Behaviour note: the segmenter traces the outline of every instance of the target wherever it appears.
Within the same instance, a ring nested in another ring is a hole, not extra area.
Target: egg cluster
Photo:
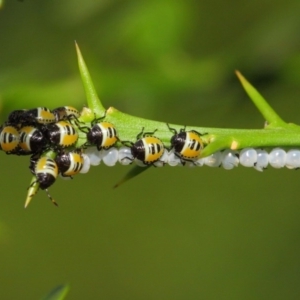
[[[222,167],[227,170],[230,170],[238,166],[239,164],[245,167],[252,167],[258,171],[262,171],[269,166],[276,168],[281,168],[285,167],[289,169],[296,169],[300,168],[300,149],[291,149],[287,151],[280,148],[275,148],[268,152],[266,150],[251,148],[246,148],[238,151],[226,149],[226,150],[216,152],[213,154],[204,158],[196,159],[188,161],[183,161],[181,157],[173,149],[171,150],[164,149],[163,154],[158,161],[153,162],[153,166],[157,167],[161,167],[165,165],[174,166],[203,167],[201,166],[216,167]],[[108,166],[113,166],[119,163],[123,165],[127,165],[135,161],[137,166],[146,166],[141,160],[134,160],[132,153],[131,148],[127,147],[121,147],[119,150],[113,147],[108,150],[97,151],[96,147],[91,147],[85,151],[87,166],[97,166],[102,162]]]

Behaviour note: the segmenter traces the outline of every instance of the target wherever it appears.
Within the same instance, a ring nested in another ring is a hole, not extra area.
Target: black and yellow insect
[[[24,123],[32,124],[36,123],[44,125],[50,124],[56,122],[56,119],[54,113],[49,109],[45,107],[39,107],[37,108],[31,109],[24,112],[23,118],[25,119]]]
[[[156,130],[152,132],[144,132],[144,127],[141,132],[136,137],[137,141],[134,143],[130,143],[131,145],[131,150],[132,158],[126,157],[126,158],[132,160],[137,159],[141,161],[146,165],[151,165],[157,161],[159,161],[163,154],[165,149],[163,144],[161,140],[153,135],[156,131]],[[124,142],[125,144],[130,142]]]
[[[59,171],[58,167],[54,159],[47,157],[32,157],[31,162],[30,168],[32,173],[36,176],[36,181],[35,181],[30,185],[32,186],[37,183],[38,183],[41,189],[46,191],[48,198],[54,203],[52,204],[58,205],[55,201],[51,196],[48,191],[48,188],[55,183]]]
[[[176,157],[177,156],[178,156],[183,164],[187,161],[193,162],[195,160],[199,157],[201,150],[204,147],[203,142],[201,136],[202,134],[194,130],[187,131],[183,127],[178,133],[175,128],[171,128],[168,123],[167,125],[170,131],[174,134],[171,139],[170,144],[171,142],[171,146],[170,150],[174,149]]]
[[[95,145],[99,151],[102,149],[108,149],[115,145],[118,140],[116,128],[115,129],[114,125],[108,122],[101,122],[99,123],[95,123],[92,127],[88,132],[87,134],[87,138],[88,144],[93,145]]]
[[[18,154],[22,155],[26,155],[30,154],[39,153],[43,151],[47,145],[47,141],[44,135],[41,130],[31,125],[27,125],[29,126],[24,126],[20,128],[19,133],[20,137],[19,146],[19,150]]]
[[[62,152],[57,156],[55,160],[57,164],[59,171],[60,174],[64,177],[71,177],[77,174],[81,171],[82,168],[84,163],[84,159],[82,155],[81,150],[74,150],[76,151],[68,152]]]
[[[71,106],[62,106],[64,107],[59,107],[51,111],[54,115],[56,120],[56,122],[63,120],[71,120],[69,119],[74,118],[76,119],[80,117],[80,115],[79,111],[75,108]]]
[[[71,146],[72,146],[77,142],[78,138],[78,133],[72,124],[69,123],[65,121],[60,121],[58,122],[53,124],[49,124],[45,129],[45,134],[48,139],[53,146],[59,148],[65,148]]]
[[[93,145],[97,147],[98,150],[104,149],[106,150],[110,148],[115,145],[118,140],[119,140],[116,128],[113,124],[108,122],[102,121],[105,117],[106,115],[106,111],[104,115],[104,116],[100,118],[95,118],[91,123],[91,128],[86,126],[81,126],[77,124],[80,130],[86,133],[87,142],[86,142],[84,146],[89,146]]]

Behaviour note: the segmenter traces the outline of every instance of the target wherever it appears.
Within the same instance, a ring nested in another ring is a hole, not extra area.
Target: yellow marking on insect
[[[8,152],[13,151],[17,146],[19,142],[19,134],[17,130],[12,126],[6,126],[1,133],[1,148],[3,151]]]
[[[163,154],[164,148],[163,144],[158,138],[154,137],[146,137],[142,139],[145,147],[145,162],[147,163],[151,163],[156,161],[160,159],[160,158]]]
[[[62,140],[61,145],[64,145],[62,146],[67,147],[72,145],[76,143],[78,139],[78,135],[76,132],[75,134],[69,135],[67,135],[67,134],[62,137]]]

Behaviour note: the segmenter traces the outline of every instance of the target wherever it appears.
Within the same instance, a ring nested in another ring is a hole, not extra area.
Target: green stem
[[[237,71],[236,72],[238,77],[247,93],[267,122],[266,128],[257,130],[235,129],[209,128],[194,126],[187,126],[185,130],[197,130],[201,135],[205,146],[199,157],[206,157],[220,150],[227,149],[237,150],[249,147],[261,148],[274,147],[300,147],[300,127],[294,124],[285,123],[268,103],[250,83]],[[88,108],[84,108],[79,119],[85,123],[82,127],[91,125],[91,121],[96,117],[102,117],[106,113],[105,120],[112,123],[117,130],[120,141],[128,141],[135,142],[138,134],[143,130],[148,133],[156,130],[155,135],[162,140],[166,148],[171,148],[170,141],[173,134],[169,129],[166,123],[136,117],[123,113],[112,107],[106,110],[102,105],[94,87],[91,77],[84,61],[77,43],[75,43],[78,59],[79,68],[86,95]],[[25,207],[29,204],[39,187],[38,183],[31,185],[26,200]],[[139,170],[135,168],[127,174],[125,178],[116,185],[117,186],[126,180],[130,179],[148,168],[144,168]],[[79,129],[79,138],[76,147],[80,149],[86,142],[86,133]],[[182,125],[169,124],[178,131],[185,126]],[[53,151],[43,154],[52,157],[56,155]],[[123,146],[121,142],[116,147]],[[34,176],[32,183],[36,180]]]
[[[203,142],[207,145],[202,152],[202,156],[207,156],[219,150],[228,148],[233,149],[240,149],[248,147],[270,147],[283,146],[290,147],[295,146],[300,147],[300,127],[293,124],[286,124],[285,128],[248,129],[234,129],[212,128],[193,126],[187,126],[185,130],[195,130],[204,135],[202,136]],[[167,148],[170,147],[170,142],[172,135],[165,122],[160,122],[136,117],[125,114],[113,108],[110,108],[106,119],[113,124],[118,130],[120,140],[123,140],[135,142],[137,134],[144,128],[145,131],[152,131],[157,129],[155,136],[161,139]],[[178,131],[183,128],[183,125],[170,124],[170,126]]]
[[[203,150],[201,154],[202,157],[208,156],[215,152],[220,150],[225,149],[237,150],[250,147],[257,148],[282,147],[300,147],[300,131],[298,130],[274,129],[246,130],[228,129],[229,132],[221,133],[219,129],[214,132],[220,132],[217,134],[207,136],[210,142]]]

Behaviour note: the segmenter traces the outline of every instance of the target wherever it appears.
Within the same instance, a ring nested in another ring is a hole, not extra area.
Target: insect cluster
[[[23,155],[31,155],[29,168],[36,178],[32,185],[38,183],[41,189],[46,190],[48,195],[52,202],[56,204],[49,194],[47,190],[55,181],[59,174],[66,177],[70,177],[80,172],[83,168],[84,164],[84,160],[81,149],[76,149],[68,150],[74,146],[78,139],[78,133],[73,125],[73,121],[78,119],[80,115],[76,108],[65,106],[51,110],[45,107],[40,107],[27,110],[15,110],[10,114],[5,122],[0,128],[0,148],[8,154]],[[44,154],[51,151],[54,152],[53,158]]]
[[[115,126],[108,122],[104,121],[106,114],[100,118],[95,118],[89,126],[79,120],[80,114],[76,108],[65,106],[51,110],[45,107],[40,107],[32,109],[15,110],[10,114],[5,122],[0,128],[0,148],[8,154],[21,155],[30,155],[30,170],[36,179],[29,188],[38,183],[41,189],[46,191],[48,196],[55,205],[56,203],[48,192],[48,188],[54,183],[59,175],[63,177],[71,177],[79,173],[86,173],[91,165],[98,165],[102,159],[107,166],[112,166],[118,161],[125,166],[135,161],[141,166],[153,165],[162,166],[167,163],[169,153],[160,139],[154,136],[155,131],[151,132],[144,132],[144,127],[136,138],[136,142],[126,141],[120,141]],[[170,131],[174,134],[171,141],[171,148],[181,163],[192,162],[198,157],[203,146],[200,134],[195,131],[187,131],[183,129],[178,132],[167,125]],[[75,146],[79,137],[79,130],[85,134],[85,141],[79,148]],[[119,150],[113,147],[118,141],[124,145]]]
[[[200,155],[201,150],[204,146],[200,133],[194,130],[186,131],[184,127],[178,132],[167,124],[167,128],[173,133],[170,143],[170,147],[166,147],[161,140],[154,135],[157,130],[150,132],[144,132],[144,127],[142,130],[136,137],[136,142],[134,143],[130,141],[120,141],[120,143],[124,145],[118,149],[110,148],[105,154],[97,152],[95,149],[91,148],[86,153],[89,157],[91,165],[98,165],[103,158],[104,163],[110,166],[114,165],[118,162],[123,165],[127,165],[134,162],[140,167],[152,165],[156,167],[161,167],[166,164],[175,165],[173,161],[177,160],[177,164],[183,165],[188,164],[195,165]]]

